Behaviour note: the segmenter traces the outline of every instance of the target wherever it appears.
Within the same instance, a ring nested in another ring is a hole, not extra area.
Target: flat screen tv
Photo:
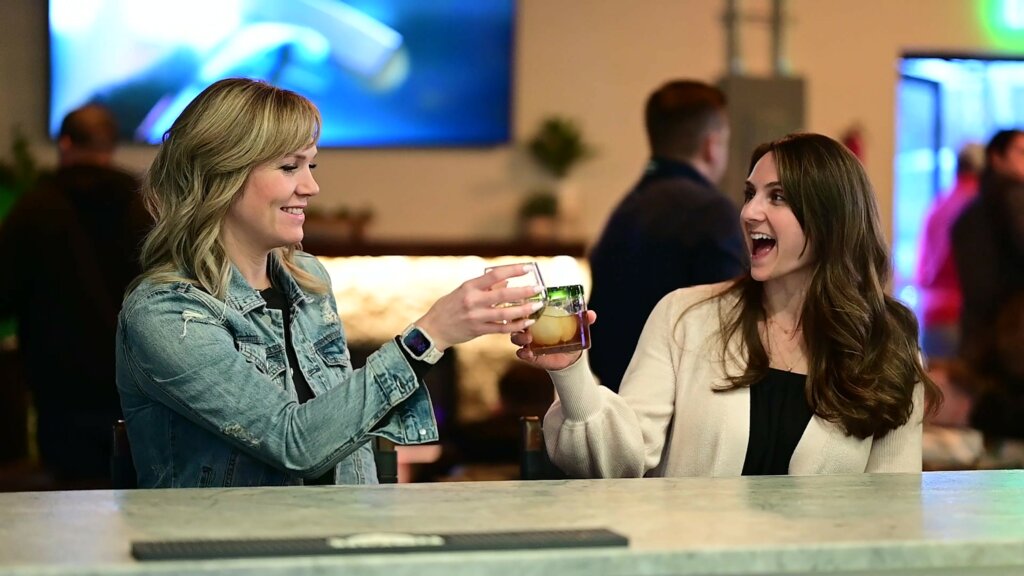
[[[103,102],[115,111],[125,140],[156,144],[187,103],[209,84],[223,77],[240,76],[263,79],[306,96],[317,104],[324,118],[321,147],[470,147],[508,143],[510,136],[515,0],[49,0],[50,65],[49,134],[55,135],[65,113],[87,102]]]

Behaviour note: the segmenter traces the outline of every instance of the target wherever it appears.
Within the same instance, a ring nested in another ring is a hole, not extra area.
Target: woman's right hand
[[[527,317],[544,306],[542,302],[530,302],[515,306],[499,307],[504,303],[524,300],[538,294],[544,289],[540,286],[507,288],[506,281],[510,278],[523,275],[525,270],[514,266],[500,266],[492,269],[481,276],[468,280],[452,292],[444,296],[432,305],[428,312],[415,323],[432,337],[437,348],[442,351],[453,345],[465,342],[484,334],[501,333],[509,334],[522,331],[535,322]]]
[[[520,347],[516,353],[519,358],[533,365],[546,370],[561,370],[575,363],[582,355],[582,351],[541,355],[536,355],[530,350],[529,345],[532,341],[532,335],[529,330],[513,333],[511,337],[512,343]],[[593,310],[588,310],[586,316],[588,325],[593,325],[597,316]]]

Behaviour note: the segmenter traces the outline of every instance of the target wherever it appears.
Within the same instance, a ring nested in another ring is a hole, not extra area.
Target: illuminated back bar
[[[482,274],[485,267],[532,260],[538,262],[546,285],[582,284],[589,296],[591,277],[582,244],[538,244],[511,242],[480,243],[395,243],[327,242],[308,237],[303,248],[318,255],[330,274],[339,312],[351,347],[375,346],[395,336],[411,322],[423,315],[436,300],[458,287],[462,282]],[[458,375],[458,420],[467,422],[484,418],[498,403],[497,381],[511,363],[516,362],[515,349],[507,335],[488,335],[456,346],[456,368]]]

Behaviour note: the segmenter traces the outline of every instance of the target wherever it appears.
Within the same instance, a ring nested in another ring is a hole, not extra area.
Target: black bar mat
[[[137,560],[179,560],[353,554],[423,552],[599,547],[628,546],[628,538],[606,529],[579,529],[575,530],[556,530],[443,534],[405,533],[360,533],[312,538],[292,538],[154,541],[132,543],[131,554]]]

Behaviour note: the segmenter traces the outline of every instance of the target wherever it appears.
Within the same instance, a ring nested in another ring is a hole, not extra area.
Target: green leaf
[[[584,142],[581,130],[574,121],[568,118],[557,116],[552,116],[543,120],[537,132],[527,143],[527,147],[534,159],[545,169],[557,178],[564,178],[577,163],[593,155],[593,149]]]
[[[526,198],[520,208],[520,218],[526,218],[536,216],[557,216],[558,204],[557,198],[553,192],[543,190],[534,192]]]

